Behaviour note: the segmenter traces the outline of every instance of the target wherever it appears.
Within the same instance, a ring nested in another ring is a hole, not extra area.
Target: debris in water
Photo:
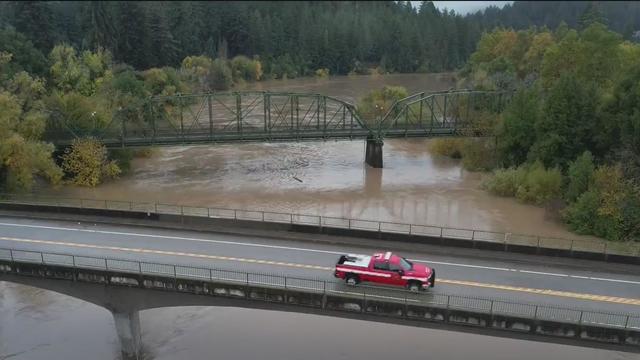
[[[293,178],[301,183],[303,183],[303,181],[297,177],[295,176],[293,176]]]

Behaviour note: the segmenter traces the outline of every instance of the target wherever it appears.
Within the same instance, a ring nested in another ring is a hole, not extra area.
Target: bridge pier
[[[115,311],[111,313],[114,317],[117,334],[120,341],[123,359],[139,359],[141,346],[141,329],[139,315],[139,311],[123,312]]]
[[[383,152],[382,150],[383,144],[382,140],[377,139],[370,137],[366,141],[366,145],[365,160],[366,164],[374,168],[383,168]]]

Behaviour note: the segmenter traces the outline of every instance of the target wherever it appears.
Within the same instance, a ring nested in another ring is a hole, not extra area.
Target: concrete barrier
[[[40,205],[9,203],[0,203],[0,209],[12,211],[24,211],[44,214],[49,213],[102,217],[121,219],[125,218],[149,221],[149,224],[156,224],[174,228],[215,231],[220,228],[257,229],[294,232],[309,234],[321,234],[357,238],[372,239],[453,247],[471,248],[487,250],[583,259],[640,265],[640,258],[634,254],[628,255],[610,254],[575,250],[569,249],[476,240],[451,237],[407,234],[392,232],[363,230],[316,225],[309,225],[261,220],[250,220],[208,217],[179,214],[162,214],[150,212],[87,208],[49,205]]]

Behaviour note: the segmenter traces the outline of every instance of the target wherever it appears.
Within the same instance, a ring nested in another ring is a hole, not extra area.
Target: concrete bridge
[[[489,136],[490,127],[486,119],[502,111],[510,97],[510,93],[461,90],[435,93],[417,93],[394,103],[382,117],[374,119],[367,118],[354,105],[334,97],[316,94],[261,92],[238,92],[180,95],[150,98],[140,109],[118,111],[108,122],[88,124],[53,113],[50,118],[44,138],[59,147],[69,146],[75,138],[94,137],[100,139],[108,148],[231,142],[258,142],[345,139],[363,139],[367,141],[365,160],[371,167],[383,167],[382,150],[383,138],[455,136]]]
[[[600,347],[613,347],[621,351],[640,352],[640,326],[637,315],[611,314],[453,295],[416,294],[400,290],[376,287],[348,287],[340,282],[228,270],[64,254],[8,249],[0,249],[0,281],[8,281],[46,289],[79,298],[103,307],[112,312],[125,358],[138,358],[141,346],[139,310],[175,306],[229,306],[309,313],[395,323],[414,326],[442,326],[460,330],[474,330],[486,334]]]

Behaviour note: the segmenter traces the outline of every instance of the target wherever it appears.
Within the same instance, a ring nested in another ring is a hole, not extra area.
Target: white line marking
[[[533,271],[523,270],[517,270],[522,273],[527,273],[540,275],[544,275],[560,277],[568,277],[571,275],[554,273],[542,272]]]
[[[434,261],[419,259],[409,259],[407,260],[418,262],[434,264],[453,266],[484,269],[489,270],[508,271],[511,269],[496,267],[481,266],[477,265],[463,264],[444,262]]]
[[[306,252],[321,253],[335,255],[343,255],[344,252],[304,248],[241,242],[219,240],[215,240],[187,237],[124,232],[101,230],[83,229],[63,227],[9,223],[4,223],[0,222],[0,226],[46,229],[50,230],[83,232],[125,236],[131,236],[177,240],[207,243],[257,247]],[[488,270],[528,273],[546,276],[567,277],[588,280],[611,282],[640,285],[640,281],[636,281],[606,278],[592,277],[564,274],[540,272],[507,268],[454,263],[449,262],[433,261],[426,259],[410,259],[408,260],[422,263]]]

